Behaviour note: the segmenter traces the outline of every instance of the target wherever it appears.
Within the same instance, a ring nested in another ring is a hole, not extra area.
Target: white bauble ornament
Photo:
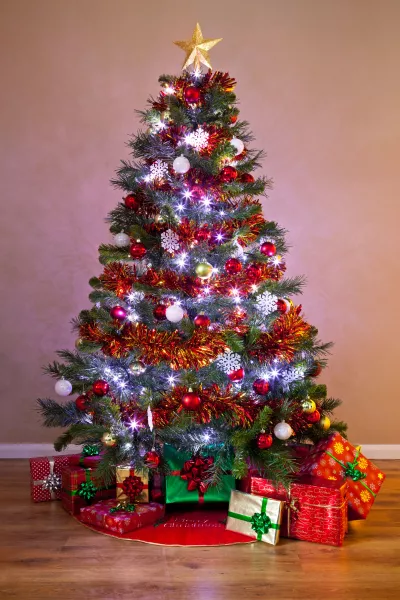
[[[114,237],[114,243],[117,247],[122,248],[127,247],[130,243],[130,237],[126,234],[123,232],[119,232],[121,233],[117,233]]]
[[[166,316],[167,320],[173,323],[176,323],[183,319],[184,313],[184,312],[180,305],[176,304],[174,304],[166,308]]]
[[[231,145],[235,147],[236,151],[236,155],[240,155],[243,151],[245,146],[244,145],[243,141],[238,138],[232,138],[232,140],[230,142]]]
[[[176,173],[183,174],[188,172],[190,168],[190,163],[188,159],[182,155],[178,156],[173,162],[173,168]]]
[[[63,379],[56,381],[55,387],[55,391],[58,395],[63,396],[67,396],[71,393],[72,389],[72,384],[67,380]]]
[[[290,438],[293,433],[293,431],[290,425],[284,421],[283,421],[279,423],[274,427],[274,434],[278,439],[282,440],[286,440]]]

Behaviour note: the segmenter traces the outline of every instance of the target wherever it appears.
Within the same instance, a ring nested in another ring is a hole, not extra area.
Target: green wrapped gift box
[[[178,452],[174,447],[165,444],[164,451],[164,458],[170,470],[169,474],[166,475],[166,504],[185,502],[198,503],[229,502],[231,490],[235,488],[235,479],[232,475],[226,474],[222,476],[221,483],[217,486],[207,486],[206,481],[209,469],[214,461],[214,457],[211,453],[207,455],[192,455]]]

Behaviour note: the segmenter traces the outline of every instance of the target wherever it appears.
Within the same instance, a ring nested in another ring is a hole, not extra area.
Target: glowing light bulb
[[[169,95],[174,94],[175,92],[175,90],[173,86],[168,85],[164,88],[164,92]]]
[[[134,430],[138,429],[139,425],[137,421],[135,420],[137,419],[132,419],[129,424],[129,427],[133,430]]]

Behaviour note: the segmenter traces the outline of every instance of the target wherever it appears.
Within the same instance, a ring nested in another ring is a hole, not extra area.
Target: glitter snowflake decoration
[[[281,372],[282,383],[284,388],[288,390],[290,383],[304,378],[304,370],[300,368],[292,367],[289,368]]]
[[[169,229],[162,233],[161,234],[161,246],[167,251],[172,253],[179,249],[179,237],[173,230]]]
[[[185,142],[196,150],[199,151],[204,149],[208,146],[209,140],[209,133],[201,128],[199,127],[196,131],[192,132],[185,137]]]
[[[167,175],[168,171],[168,164],[165,162],[161,160],[156,160],[150,167],[150,180],[161,179],[165,177]]]
[[[277,310],[277,303],[278,297],[271,293],[267,291],[256,297],[256,308],[261,312],[266,315],[267,315]]]
[[[228,374],[241,368],[241,360],[240,355],[232,352],[233,351],[228,350],[223,354],[219,355],[216,360],[217,365],[219,369]]]

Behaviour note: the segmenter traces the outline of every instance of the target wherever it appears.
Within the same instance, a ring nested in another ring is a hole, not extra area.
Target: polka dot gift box
[[[302,465],[302,473],[306,473],[329,480],[335,480],[346,479],[348,486],[348,520],[366,519],[385,478],[385,474],[362,454],[359,447],[354,447],[337,432],[325,440],[318,443]]]
[[[59,500],[61,496],[61,477],[63,469],[67,467],[70,463],[70,455],[58,455],[60,456],[40,457],[30,458],[31,497],[34,502],[42,502],[54,500]]]

